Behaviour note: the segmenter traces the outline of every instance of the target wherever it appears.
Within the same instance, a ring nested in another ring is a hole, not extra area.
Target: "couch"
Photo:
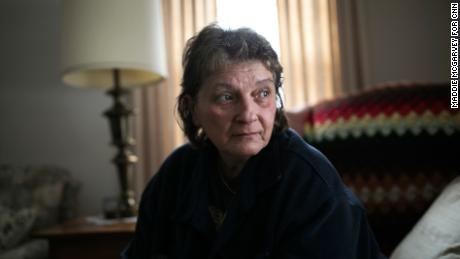
[[[390,255],[420,219],[447,184],[460,174],[457,155],[460,142],[460,110],[450,108],[450,86],[446,83],[392,82],[378,85],[361,92],[323,101],[296,111],[286,111],[290,125],[308,142],[324,153],[336,167],[344,182],[362,201],[367,211],[369,222],[384,254]]]
[[[68,170],[54,166],[18,166],[7,164],[0,164],[0,259],[19,259],[23,258],[34,259],[47,258],[49,245],[46,239],[33,238],[31,234],[34,230],[47,227],[61,222],[68,219],[76,217],[78,205],[78,195],[80,187],[80,183],[74,179]]]

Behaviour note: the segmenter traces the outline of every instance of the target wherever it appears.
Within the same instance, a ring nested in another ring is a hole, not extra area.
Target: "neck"
[[[220,172],[226,179],[230,180],[235,178],[238,177],[247,160],[243,160],[227,159],[221,156],[218,167]]]

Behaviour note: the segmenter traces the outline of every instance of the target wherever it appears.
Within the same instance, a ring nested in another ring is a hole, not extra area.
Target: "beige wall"
[[[386,81],[403,80],[418,80],[447,81],[449,77],[449,54],[450,6],[449,1],[431,0],[388,0],[384,1],[378,0],[357,0],[360,25],[362,57],[364,83],[368,85]]]
[[[58,0],[1,0],[0,5],[0,156],[0,163],[11,163],[19,165],[30,164],[52,164],[68,168],[83,184],[80,211],[82,215],[95,214],[100,212],[102,197],[117,194],[117,181],[115,170],[110,161],[115,151],[110,145],[108,123],[102,116],[103,111],[110,106],[110,100],[103,92],[71,88],[62,84],[58,77]]]

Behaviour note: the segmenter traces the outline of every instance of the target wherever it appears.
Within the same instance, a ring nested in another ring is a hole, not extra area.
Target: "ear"
[[[190,115],[192,118],[193,124],[197,127],[201,127],[201,125],[198,114],[197,115],[196,107],[195,103],[193,99],[190,95],[186,95],[183,100],[184,100],[185,105],[190,114]]]

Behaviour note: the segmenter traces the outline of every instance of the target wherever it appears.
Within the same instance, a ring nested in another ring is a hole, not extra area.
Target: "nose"
[[[257,114],[256,109],[257,111],[257,105],[252,98],[248,97],[240,98],[240,102],[238,102],[236,121],[240,123],[249,123],[253,122],[257,120]]]

